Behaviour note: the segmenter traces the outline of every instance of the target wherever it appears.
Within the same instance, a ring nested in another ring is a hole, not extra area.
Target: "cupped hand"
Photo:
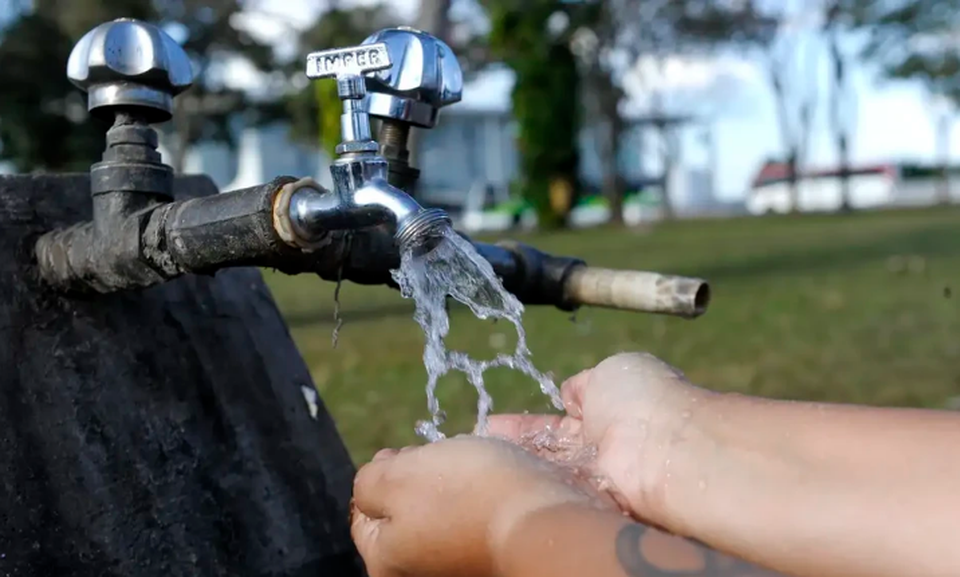
[[[494,415],[489,418],[488,434],[512,441],[550,460],[571,465],[574,470],[592,481],[597,489],[610,495],[623,510],[639,520],[657,524],[663,488],[667,482],[671,450],[683,437],[683,431],[691,413],[710,393],[691,384],[681,372],[653,356],[645,353],[622,353],[608,358],[597,365],[570,378],[560,387],[566,415]]]
[[[572,503],[593,506],[599,504],[596,497],[583,489],[567,471],[533,455],[512,443],[497,439],[473,437],[456,437],[423,446],[383,451],[359,470],[355,480],[352,508],[352,535],[371,577],[425,577],[453,575],[477,577],[495,574],[502,545],[513,527],[526,515],[547,508]]]

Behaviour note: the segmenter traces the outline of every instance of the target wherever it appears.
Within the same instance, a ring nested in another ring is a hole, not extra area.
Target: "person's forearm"
[[[694,537],[727,552],[794,574],[833,577],[924,575],[960,575],[960,448],[960,415],[955,413],[772,401],[732,395],[716,395],[695,411],[668,454],[670,459],[655,521],[677,532]]]
[[[760,577],[776,575],[755,566],[720,554],[704,546],[628,520],[618,513],[575,505],[564,505],[538,511],[524,518],[498,547],[498,577],[675,577],[679,575],[719,577]]]

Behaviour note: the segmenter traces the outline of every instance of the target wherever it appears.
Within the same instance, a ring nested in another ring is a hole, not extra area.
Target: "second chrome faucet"
[[[289,218],[288,241],[308,248],[315,238],[336,230],[357,230],[379,225],[389,225],[400,250],[413,248],[440,234],[452,224],[444,210],[424,208],[405,191],[389,183],[389,163],[372,137],[366,74],[381,73],[369,84],[382,90],[374,103],[387,99],[395,103],[380,112],[386,121],[409,122],[402,111],[433,106],[437,107],[459,99],[461,81],[457,67],[452,92],[437,75],[429,76],[420,71],[407,70],[405,66],[423,66],[423,58],[413,59],[407,55],[414,40],[419,40],[419,31],[397,29],[390,37],[411,37],[402,42],[369,41],[359,46],[311,53],[307,58],[306,73],[310,79],[335,79],[343,109],[341,117],[341,143],[336,147],[337,157],[330,167],[334,189],[326,192],[309,179],[290,185],[278,199],[281,210],[286,210]],[[436,90],[451,93],[435,101],[420,102],[411,95],[411,77],[416,77]],[[431,120],[435,122],[435,109]]]

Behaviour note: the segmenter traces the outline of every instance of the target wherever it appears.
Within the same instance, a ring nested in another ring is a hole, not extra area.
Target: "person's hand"
[[[352,508],[352,535],[371,577],[445,576],[478,577],[495,574],[499,552],[514,526],[528,514],[568,503],[597,504],[596,497],[581,488],[566,471],[506,441],[480,437],[456,437],[423,446],[382,451],[358,471],[355,481]]]
[[[607,493],[628,513],[638,520],[658,524],[662,493],[669,483],[671,448],[683,439],[684,427],[692,413],[711,393],[689,383],[680,371],[647,353],[624,353],[613,356],[567,380],[560,389],[567,415],[491,415],[488,424],[488,435],[505,438],[556,462],[570,464],[581,474],[592,479],[598,489]]]

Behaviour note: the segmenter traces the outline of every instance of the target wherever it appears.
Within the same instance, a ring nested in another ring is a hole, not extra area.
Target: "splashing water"
[[[489,368],[506,367],[520,371],[538,382],[541,390],[558,410],[563,408],[558,389],[549,375],[539,372],[532,363],[521,319],[524,309],[518,299],[504,288],[489,262],[478,253],[470,242],[448,227],[435,248],[423,255],[407,250],[401,256],[401,267],[391,272],[404,297],[415,300],[415,319],[424,331],[426,339],[423,357],[428,377],[426,390],[431,420],[417,422],[417,434],[431,442],[446,438],[438,428],[446,420],[435,394],[438,379],[452,370],[461,370],[478,393],[478,412],[476,434],[486,435],[487,417],[494,403],[485,388],[483,373]],[[507,319],[515,326],[518,338],[514,354],[500,354],[489,360],[476,360],[459,351],[447,351],[444,341],[450,327],[447,305],[447,295],[464,304],[480,319]]]

